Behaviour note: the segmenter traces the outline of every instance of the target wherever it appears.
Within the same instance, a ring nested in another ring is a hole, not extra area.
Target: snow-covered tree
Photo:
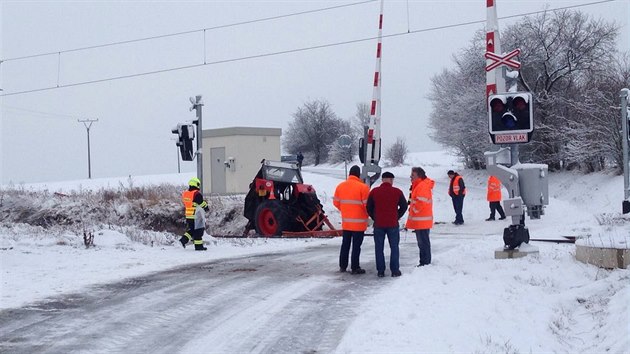
[[[584,171],[591,172],[603,169],[609,164],[614,164],[621,174],[623,170],[623,161],[620,102],[619,93],[621,89],[630,87],[630,57],[623,56],[611,62],[607,71],[590,79],[588,84],[573,97],[567,100],[567,106],[575,113],[569,116],[581,117],[578,121],[573,120],[568,122],[576,128],[568,130],[568,143],[564,150],[568,160]]]
[[[583,13],[567,10],[527,17],[505,29],[502,38],[502,46],[506,52],[518,47],[522,53],[519,59],[522,65],[518,79],[518,90],[532,92],[534,99],[535,132],[531,144],[521,145],[521,160],[548,163],[551,170],[576,167],[589,171],[603,168],[607,161],[616,161],[617,150],[610,141],[616,140],[615,125],[619,119],[610,108],[618,104],[615,98],[621,88],[630,84],[622,73],[624,69],[613,65],[619,56],[614,48],[618,30],[614,24],[591,18]],[[433,130],[432,138],[444,146],[456,150],[468,168],[479,168],[484,166],[483,152],[491,148],[487,132],[488,126],[485,96],[485,62],[483,58],[485,40],[482,32],[477,32],[470,45],[454,57],[454,68],[446,70],[432,78],[430,96],[433,106],[429,124]]]
[[[357,137],[364,137],[364,127],[369,125],[370,115],[370,105],[367,103],[357,103],[356,107],[356,111],[355,115],[351,118],[351,122],[354,132]]]
[[[450,70],[445,70],[431,79],[431,90],[428,97],[432,103],[432,111],[430,115],[430,126],[433,130],[431,137],[437,142],[444,146],[453,150],[463,159],[466,167],[478,169],[484,166],[483,152],[488,150],[491,146],[487,130],[488,124],[487,112],[485,104],[485,61],[482,55],[485,47],[483,32],[478,32],[471,42],[470,46],[460,51],[459,55],[454,57],[455,67]]]
[[[328,162],[332,163],[347,162],[351,162],[356,155],[358,147],[358,137],[356,135],[351,122],[347,120],[340,120],[339,125],[339,132],[340,134],[337,138],[329,147],[329,153]],[[339,139],[342,135],[346,135],[350,137],[350,143],[351,143],[349,147],[341,145]]]
[[[386,149],[385,154],[385,158],[390,161],[391,166],[399,166],[404,164],[409,151],[406,141],[404,137],[397,137],[396,141]]]
[[[584,157],[573,153],[576,148],[601,143],[601,140],[589,141],[593,136],[584,132],[589,129],[589,120],[583,115],[577,114],[579,105],[588,110],[587,104],[578,99],[584,91],[591,91],[593,80],[597,80],[608,71],[616,53],[615,41],[619,32],[615,24],[596,19],[578,11],[563,10],[527,17],[507,29],[503,38],[508,48],[521,48],[522,52],[520,59],[523,65],[520,71],[519,82],[522,89],[533,93],[535,102],[535,131],[532,143],[525,146],[524,153],[525,158],[549,164],[551,170],[563,168],[579,162],[572,159]]]
[[[300,151],[316,165],[326,161],[329,154],[329,148],[336,140],[341,135],[345,133],[349,126],[333,112],[330,104],[325,100],[315,100],[306,103],[297,109],[293,116],[294,120],[290,122],[283,141],[285,149],[290,153],[295,154]]]

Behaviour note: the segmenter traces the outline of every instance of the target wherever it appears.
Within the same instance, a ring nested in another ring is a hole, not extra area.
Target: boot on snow
[[[182,245],[183,248],[186,248],[186,244],[188,243],[188,238],[186,236],[182,236],[179,240],[179,241]]]

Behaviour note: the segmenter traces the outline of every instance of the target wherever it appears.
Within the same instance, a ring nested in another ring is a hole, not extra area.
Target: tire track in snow
[[[395,279],[375,277],[373,243],[367,239],[363,246],[362,265],[369,274],[358,276],[338,272],[338,245],[326,244],[302,250],[223,260],[177,268],[172,270],[92,288],[84,293],[55,298],[23,308],[0,312],[0,352],[63,353],[83,352],[101,353],[122,352],[183,353],[216,351],[245,352],[299,352],[334,351],[346,328],[356,316],[359,304]],[[403,272],[409,271],[403,266],[417,263],[417,249],[409,253],[408,245],[401,245],[401,261]]]

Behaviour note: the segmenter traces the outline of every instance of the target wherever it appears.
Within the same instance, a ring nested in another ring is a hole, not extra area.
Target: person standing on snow
[[[185,215],[187,226],[187,230],[184,235],[180,238],[180,242],[184,248],[189,241],[192,240],[196,251],[204,251],[208,249],[203,244],[202,238],[205,230],[205,214],[204,212],[209,210],[208,204],[204,199],[199,189],[201,185],[201,183],[199,179],[195,177],[190,179],[188,189],[182,193],[182,199],[185,209]]]
[[[503,209],[501,205],[502,196],[501,193],[501,183],[497,177],[491,175],[488,179],[487,188],[487,199],[489,203],[490,211],[490,217],[485,221],[491,221],[495,220],[495,211],[499,211],[500,216],[499,220],[504,220],[506,217]]]
[[[297,156],[296,154],[296,159],[298,163],[298,168],[301,170],[302,165],[304,157],[302,153],[303,152],[298,152]]]
[[[369,194],[367,205],[367,210],[369,215],[374,221],[374,236],[377,273],[378,277],[384,277],[385,266],[384,247],[385,237],[386,235],[391,249],[390,257],[390,268],[392,277],[397,277],[402,275],[399,266],[399,248],[400,234],[398,221],[405,213],[407,209],[407,202],[401,190],[393,186],[394,175],[390,172],[386,172],[382,174],[382,184],[378,187],[374,188]]]
[[[455,220],[452,224],[459,225],[463,225],[464,221],[462,213],[463,207],[463,203],[466,192],[466,190],[463,178],[457,173],[452,170],[448,170],[447,174],[450,179],[448,194],[451,196],[454,209],[456,215]]]
[[[411,172],[412,192],[407,220],[405,228],[414,230],[419,248],[419,262],[418,267],[431,264],[431,248],[429,236],[433,223],[433,209],[432,190],[435,184],[433,180],[427,177],[425,171],[419,167],[413,167]]]
[[[334,194],[333,203],[336,208],[340,210],[342,221],[342,242],[339,260],[340,272],[345,272],[348,265],[348,257],[352,245],[351,264],[351,274],[364,274],[365,270],[360,267],[360,258],[361,246],[368,223],[368,217],[366,206],[370,188],[359,178],[360,174],[360,170],[359,166],[355,165],[350,168],[348,179],[337,186]]]

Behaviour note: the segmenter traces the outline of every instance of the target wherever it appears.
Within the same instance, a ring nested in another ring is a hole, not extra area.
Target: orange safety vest
[[[460,175],[456,175],[451,181],[451,185],[449,185],[449,192],[448,190],[449,195],[454,196],[460,195],[459,190],[460,192],[459,181],[462,177]],[[461,195],[465,195],[466,194],[466,190],[465,187],[462,194],[461,192]],[[451,194],[451,190],[450,186],[452,185],[453,194]]]
[[[333,203],[336,208],[340,210],[342,221],[342,229],[350,231],[366,231],[368,223],[368,215],[366,207],[370,188],[356,176],[350,175],[347,180],[339,184],[336,189],[333,199]]]
[[[497,177],[493,176],[489,176],[488,180],[487,191],[487,201],[492,202],[501,201],[502,199],[501,187],[501,183]]]
[[[433,207],[432,192],[435,182],[429,178],[417,179],[412,183],[412,191],[407,221],[405,226],[407,229],[416,230],[431,229],[433,225]]]
[[[195,209],[197,205],[194,201],[195,194],[199,192],[198,190],[193,190],[191,191],[187,190],[182,193],[182,201],[184,205],[185,209],[185,218],[188,219],[195,219]]]

